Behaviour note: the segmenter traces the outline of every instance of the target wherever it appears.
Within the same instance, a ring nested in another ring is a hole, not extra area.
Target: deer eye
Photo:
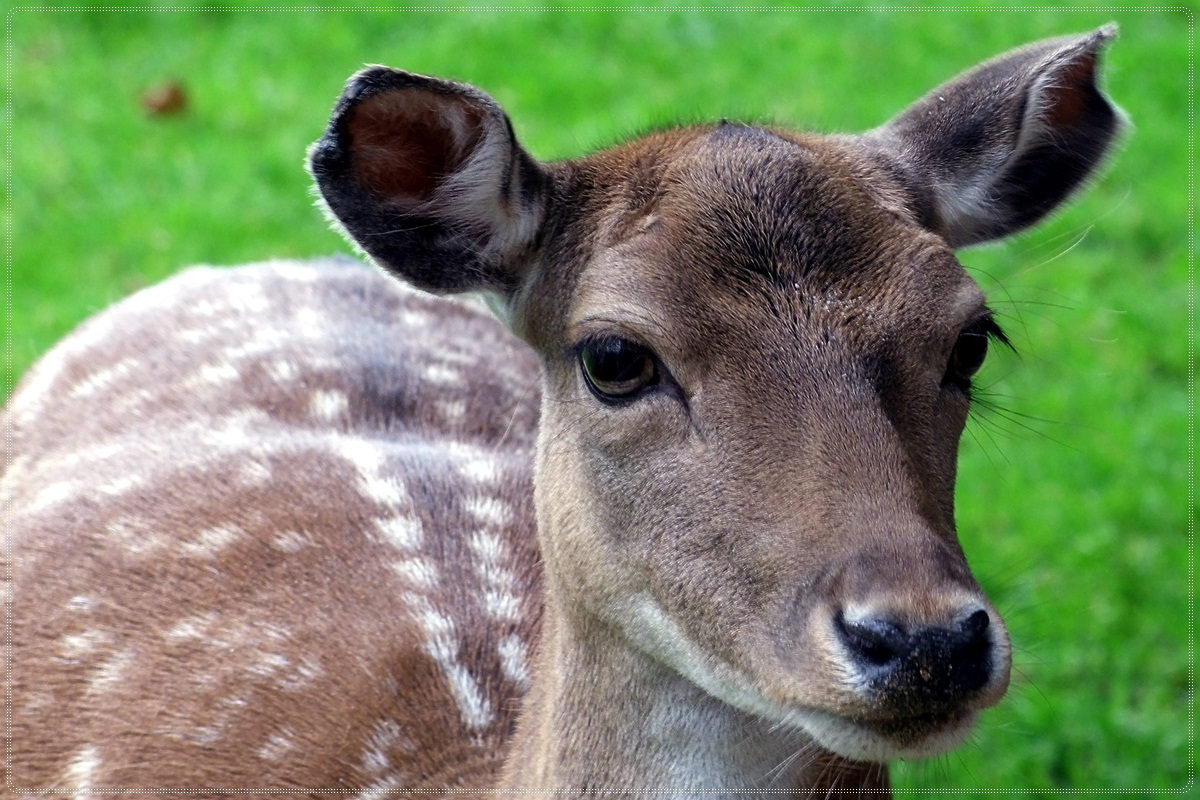
[[[951,352],[943,383],[954,385],[964,390],[969,390],[972,379],[984,363],[988,352],[989,339],[994,339],[1011,348],[1006,336],[991,316],[986,316],[972,323],[961,331]]]
[[[644,388],[655,384],[659,379],[656,359],[651,351],[643,346],[627,339],[610,337],[590,340],[583,344],[579,351],[579,360],[582,372],[589,389],[602,401],[610,401],[628,399]]]

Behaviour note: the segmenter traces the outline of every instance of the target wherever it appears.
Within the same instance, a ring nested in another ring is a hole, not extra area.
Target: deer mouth
[[[949,711],[868,719],[843,716],[823,711],[813,711],[803,715],[802,726],[820,745],[841,756],[855,760],[881,762],[902,758],[925,758],[940,755],[962,743],[974,727],[979,715],[977,710],[960,709]]]

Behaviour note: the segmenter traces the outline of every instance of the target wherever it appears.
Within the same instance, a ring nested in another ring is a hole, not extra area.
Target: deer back
[[[195,268],[130,298],[88,321],[43,358],[13,395],[3,421],[13,440],[2,486],[11,563],[12,645],[20,660],[13,674],[11,772],[4,785],[30,788],[327,789],[465,786],[495,773],[528,675],[528,649],[539,623],[541,601],[532,509],[531,451],[538,412],[537,370],[531,353],[485,313],[467,304],[429,297],[349,260],[311,263],[276,262],[234,269]]]

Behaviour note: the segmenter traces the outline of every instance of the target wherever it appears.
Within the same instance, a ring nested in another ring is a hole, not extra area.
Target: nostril
[[[988,612],[981,609],[968,616],[959,626],[960,633],[966,637],[967,641],[974,642],[986,639],[986,634],[990,624],[990,618]]]
[[[869,666],[882,666],[902,655],[908,648],[909,638],[900,627],[883,619],[871,618],[848,620],[843,617],[839,617],[838,623],[842,641],[855,658]]]
[[[981,608],[959,623],[957,642],[952,642],[952,656],[965,668],[960,680],[977,688],[987,683],[991,672],[991,617]]]

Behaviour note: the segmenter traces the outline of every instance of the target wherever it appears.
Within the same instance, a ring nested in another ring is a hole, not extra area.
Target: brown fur
[[[1008,633],[971,574],[956,538],[953,501],[957,447],[970,405],[970,366],[991,323],[983,295],[953,256],[952,246],[1008,234],[1046,214],[1093,170],[1116,132],[1118,116],[1093,84],[1106,30],[1015,50],[937,89],[889,124],[861,136],[817,137],[727,123],[661,132],[576,161],[540,165],[522,150],[503,111],[477,88],[377,67],[353,78],[311,156],[312,172],[334,218],[381,267],[426,290],[484,292],[537,357],[471,306],[431,299],[354,266],[274,264],[227,273],[189,272],[100,315],[54,350],[22,384],[5,413],[15,444],[2,489],[13,520],[13,788],[358,791],[364,796],[458,788],[679,794],[756,789],[886,792],[886,759],[936,754],[956,744],[1008,686]],[[649,354],[657,380],[625,398],[604,397],[581,354],[616,340]]]

